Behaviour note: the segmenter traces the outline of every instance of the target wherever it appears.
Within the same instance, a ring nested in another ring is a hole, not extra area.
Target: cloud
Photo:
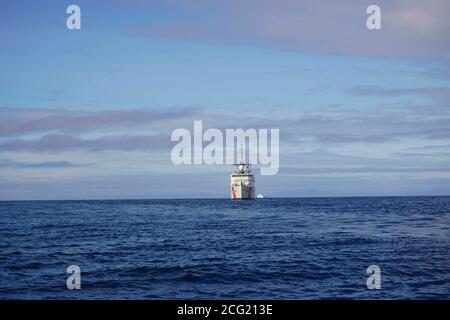
[[[393,156],[409,158],[436,158],[440,159],[444,158],[445,159],[449,159],[450,157],[450,152],[444,152],[426,153],[422,153],[404,152],[400,152],[398,153],[394,153],[392,154]]]
[[[350,93],[361,96],[383,96],[388,97],[409,96],[413,95],[420,96],[426,96],[439,103],[450,103],[450,87],[429,87],[407,88],[387,88],[376,86],[367,86],[363,87],[356,87],[349,90]]]
[[[280,170],[280,174],[291,174],[306,175],[329,174],[358,174],[381,173],[437,173],[450,172],[450,167],[408,167],[404,168],[400,167],[369,167],[332,167],[316,168],[306,167],[302,168],[288,167],[282,167]]]
[[[25,139],[21,138],[9,140],[5,142],[0,143],[0,150],[5,151],[20,151],[43,152],[54,152],[78,149],[90,151],[120,150],[127,151],[140,149],[145,150],[150,150],[170,147],[170,137],[167,135],[158,135],[152,136],[146,135],[124,136],[104,136],[93,139],[85,139],[63,134],[47,134],[42,137],[34,139]]]
[[[132,29],[133,33],[152,38],[158,37],[218,43],[229,42],[260,45],[284,49],[307,52],[358,55],[376,57],[398,57],[431,59],[448,63],[450,46],[448,35],[450,24],[447,14],[450,10],[450,2],[443,0],[399,0],[395,1],[381,0],[375,3],[381,7],[382,23],[382,30],[369,31],[366,26],[367,8],[373,1],[365,0],[322,1],[318,0],[268,0],[264,1],[254,0],[200,0],[196,1],[168,1],[157,1],[159,9],[169,16],[178,16],[176,21],[153,21],[147,24],[137,24]]]
[[[175,121],[184,117],[195,115],[196,111],[192,108],[174,108],[166,110],[119,110],[92,112],[80,111],[73,111],[50,109],[38,109],[0,108],[0,137],[4,137],[25,134],[37,133],[53,131],[76,132],[82,132],[97,131],[106,128],[127,128],[148,125],[160,124],[162,122]]]
[[[282,127],[283,129],[283,136],[287,135],[300,138],[310,137],[321,143],[327,144],[346,143],[378,143],[392,141],[397,139],[413,137],[427,139],[437,139],[450,138],[450,119],[444,118],[414,118],[408,117],[407,111],[402,113],[386,112],[381,113],[376,110],[365,114],[351,113],[344,113],[324,115],[304,116],[294,119],[286,120]]]
[[[392,153],[393,157],[380,156],[380,157],[367,156],[364,154],[340,154],[338,151],[332,152],[325,149],[319,149],[318,151],[310,152],[301,152],[285,154],[282,159],[282,170],[307,170],[311,169],[313,174],[315,169],[319,173],[329,171],[337,172],[342,169],[342,173],[360,172],[389,172],[397,169],[406,171],[425,171],[437,168],[442,169],[449,168],[447,157],[425,158],[418,159],[413,156],[399,158],[396,153]]]
[[[61,110],[54,111],[46,109],[21,110],[0,108],[1,122],[9,124],[9,128],[0,127],[3,134],[0,138],[0,151],[56,152],[70,150],[84,150],[91,151],[118,150],[126,151],[137,150],[162,150],[171,147],[170,134],[175,128],[186,128],[192,130],[193,120],[203,120],[205,130],[212,127],[223,131],[228,128],[281,128],[281,144],[301,145],[306,138],[320,145],[362,143],[382,143],[401,139],[416,138],[432,140],[450,138],[450,118],[444,114],[429,114],[425,117],[415,116],[406,109],[384,109],[381,113],[377,108],[368,110],[338,108],[334,110],[328,109],[299,113],[288,118],[276,118],[260,114],[242,115],[210,113],[181,109],[163,114],[158,118],[145,118],[153,112],[144,113],[127,110],[118,110],[110,112],[86,112],[79,116],[77,112]],[[357,88],[352,90],[358,94],[397,94],[396,89],[376,88]],[[442,93],[438,90],[417,89],[419,93],[429,94]],[[411,94],[410,90],[399,91]],[[25,122],[29,125],[20,125]],[[124,115],[123,120],[119,115]]]
[[[433,150],[431,151],[438,150],[450,150],[450,144],[445,144],[447,145],[429,145],[418,147],[414,147],[408,149],[410,150]]]
[[[0,168],[68,168],[85,167],[89,167],[93,164],[76,164],[66,161],[55,161],[37,162],[33,163],[27,162],[21,162],[13,160],[7,159],[0,159]]]

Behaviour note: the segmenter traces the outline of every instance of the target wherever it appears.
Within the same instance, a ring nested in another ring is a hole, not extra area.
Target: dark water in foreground
[[[233,202],[227,199],[207,200],[55,201],[23,202],[0,202],[0,299],[58,299],[62,298],[91,299],[175,299],[180,298],[191,299],[328,299],[333,298],[356,299],[450,299],[450,197],[375,197],[371,198],[311,198],[265,199],[248,202]],[[366,286],[366,267],[376,263],[381,269],[381,290],[368,290]],[[81,290],[68,290],[66,286],[66,267],[74,264],[81,267]]]

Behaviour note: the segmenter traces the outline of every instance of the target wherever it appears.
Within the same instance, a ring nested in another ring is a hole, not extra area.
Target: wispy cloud
[[[118,128],[143,126],[144,125],[148,126],[166,121],[175,121],[183,117],[195,115],[197,110],[190,108],[176,108],[165,110],[120,110],[89,112],[60,110],[40,109],[0,108],[0,137],[4,137],[24,134],[54,131],[74,132],[83,133],[90,131],[95,131],[107,128]]]
[[[160,10],[166,10],[168,15],[179,13],[196,19],[179,19],[177,23],[160,23],[153,21],[147,24],[139,24],[132,29],[134,33],[149,37],[171,38],[196,41],[249,43],[285,49],[324,53],[332,53],[371,56],[386,57],[426,58],[447,61],[450,44],[447,40],[450,23],[446,13],[450,11],[450,2],[443,0],[422,1],[418,0],[376,1],[382,11],[382,30],[372,32],[367,30],[365,23],[367,17],[366,8],[374,2],[367,0],[324,1],[308,0],[288,0],[284,1],[272,0],[263,1],[253,0],[221,0],[215,1],[201,0],[192,2],[180,1],[172,1],[169,5],[161,3]]]
[[[449,150],[450,152],[450,144],[445,144],[447,145],[429,145],[418,147],[413,147],[408,149],[411,150],[434,150],[432,151],[438,150],[436,151],[443,150]]]
[[[450,172],[450,167],[406,167],[408,168],[400,167],[369,167],[336,167],[316,168],[306,167],[302,168],[288,167],[284,167],[280,169],[280,174],[290,174],[307,175],[330,174],[359,174],[382,173],[393,173],[397,174],[402,173],[435,173]]]
[[[425,139],[446,139],[450,138],[450,120],[444,117],[440,117],[428,119],[421,119],[408,117],[408,110],[401,112],[391,112],[385,111],[381,113],[376,110],[363,113],[353,112],[344,112],[333,114],[321,114],[313,116],[302,116],[295,119],[287,119],[282,126],[285,135],[301,138],[310,137],[323,144],[349,143],[379,143],[398,140],[398,139],[415,137]]]
[[[0,168],[66,168],[89,167],[94,165],[92,164],[75,164],[71,162],[67,161],[56,161],[34,162],[22,162],[9,159],[0,159]]]
[[[450,87],[429,87],[407,88],[390,88],[375,86],[368,86],[364,87],[356,87],[349,90],[349,92],[356,95],[365,96],[384,96],[388,97],[409,96],[413,95],[420,96],[425,96],[430,98],[438,102],[450,103]]]
[[[5,151],[54,152],[72,150],[100,151],[111,150],[131,151],[136,150],[163,150],[171,147],[170,134],[173,129],[181,127],[192,129],[193,120],[203,120],[205,129],[211,127],[222,129],[231,128],[282,128],[282,144],[300,145],[303,139],[309,139],[320,145],[328,145],[362,143],[376,144],[414,137],[427,140],[450,139],[450,120],[448,116],[437,113],[430,117],[414,117],[405,109],[384,110],[381,114],[377,109],[369,110],[341,109],[335,110],[319,109],[312,113],[299,113],[288,118],[282,117],[273,118],[267,115],[251,115],[241,116],[179,109],[175,112],[165,113],[156,124],[157,117],[149,119],[144,116],[152,113],[135,113],[135,111],[119,110],[112,112],[89,112],[79,116],[76,112],[60,110],[52,112],[45,109],[41,110],[20,111],[20,118],[26,118],[26,123],[34,125],[20,125],[23,121],[13,112],[3,113],[2,122],[9,124],[9,128],[2,127],[3,136],[0,135],[0,150]],[[396,89],[375,88],[353,89],[358,94],[396,94]],[[418,90],[426,95],[434,94],[434,90]],[[410,90],[406,90],[405,94],[409,94]],[[119,118],[124,114],[124,119]]]
[[[20,151],[43,152],[57,152],[77,149],[91,151],[120,150],[130,151],[133,150],[151,150],[170,147],[170,136],[166,135],[158,135],[152,136],[148,135],[122,136],[104,136],[92,139],[85,139],[65,134],[47,134],[42,137],[34,139],[25,139],[21,138],[8,140],[4,142],[0,142],[0,150],[5,151]]]

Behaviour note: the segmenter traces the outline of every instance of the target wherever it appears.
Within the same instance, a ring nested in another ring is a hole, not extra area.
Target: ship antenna
[[[244,163],[243,158],[243,146],[241,143],[240,148],[240,163],[242,164]]]

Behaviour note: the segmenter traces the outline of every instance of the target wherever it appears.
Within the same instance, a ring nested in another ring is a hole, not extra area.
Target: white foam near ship
[[[233,171],[230,178],[231,182],[231,200],[253,200],[255,197],[255,181],[254,176],[250,169],[250,164],[246,164],[241,161],[241,163],[237,164],[237,169]]]

